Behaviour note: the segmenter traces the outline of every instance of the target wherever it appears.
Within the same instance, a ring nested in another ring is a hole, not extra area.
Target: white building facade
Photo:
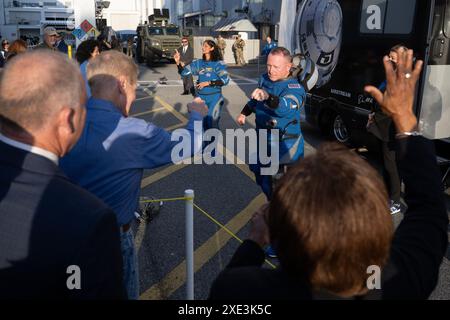
[[[197,29],[197,35],[210,35],[213,27],[220,19],[238,16],[245,16],[258,28],[258,34],[254,37],[263,39],[268,35],[277,38],[282,0],[131,0],[111,0],[101,2],[108,3],[108,7],[101,10],[100,17],[97,9],[97,18],[102,18],[106,20],[106,24],[117,31],[128,30],[135,30],[139,23],[147,21],[149,15],[153,14],[153,9],[160,9],[165,8],[169,9],[171,22],[187,28]],[[99,0],[0,0],[0,32],[2,37],[11,40],[22,38],[32,42],[42,39],[42,31],[45,26],[52,25],[61,31],[65,31],[67,35],[66,39],[70,37],[71,31],[83,21],[88,20],[94,27],[96,23],[96,10]]]
[[[75,38],[71,33],[75,27],[80,25],[83,21],[88,20],[91,25],[95,26],[95,0],[49,0],[45,1],[29,0],[20,0],[16,1],[6,0],[0,0],[0,30],[2,38],[12,41],[19,38],[26,40],[29,45],[35,45],[42,40],[43,29],[47,26],[52,26],[65,35],[66,42],[74,42]]]
[[[108,8],[103,10],[103,18],[106,19],[107,25],[112,27],[115,31],[132,30],[136,30],[138,24],[148,21],[148,16],[153,14],[153,9],[158,9],[169,8],[171,16],[174,11],[176,10],[170,7],[171,2],[167,0],[111,0]]]
[[[177,13],[171,16],[172,22],[190,28],[198,28],[198,32],[203,35],[210,33],[213,26],[223,18],[231,18],[239,16],[243,16],[247,18],[257,27],[258,31],[256,38],[264,39],[268,34],[277,39],[280,19],[281,4],[283,0],[187,0],[170,0],[171,11]]]

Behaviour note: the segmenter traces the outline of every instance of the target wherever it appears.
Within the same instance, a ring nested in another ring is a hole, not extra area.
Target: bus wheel
[[[342,143],[346,143],[350,140],[350,135],[348,130],[342,118],[338,113],[334,117],[332,130],[332,134],[334,138],[338,141]]]

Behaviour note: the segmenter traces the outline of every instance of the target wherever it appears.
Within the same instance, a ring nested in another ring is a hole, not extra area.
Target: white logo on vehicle
[[[379,6],[375,5],[370,5],[367,9],[367,14],[369,15],[366,22],[366,25],[369,30],[381,30],[381,9]]]

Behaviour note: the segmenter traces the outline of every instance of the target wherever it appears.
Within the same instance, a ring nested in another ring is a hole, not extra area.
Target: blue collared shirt
[[[60,166],[69,178],[101,199],[115,211],[119,225],[128,224],[133,218],[139,202],[140,186],[143,174],[143,170],[158,167],[170,163],[172,149],[179,141],[171,141],[171,134],[160,128],[143,120],[131,117],[124,117],[117,107],[108,101],[91,98],[88,102],[85,128],[76,146],[60,162]],[[189,132],[192,140],[198,137],[198,132],[194,133],[194,121],[202,121],[202,116],[196,112],[192,112],[186,128]]]
[[[88,98],[92,97],[91,96],[91,92],[89,84],[87,78],[87,68],[89,61],[87,60],[80,65],[80,69],[84,82],[85,80],[86,93]]]

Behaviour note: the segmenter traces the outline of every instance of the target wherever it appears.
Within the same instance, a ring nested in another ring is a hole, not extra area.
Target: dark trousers
[[[183,77],[183,83],[184,91],[189,93],[194,94],[194,86],[193,79],[192,75],[190,75],[186,77]]]
[[[383,168],[382,172],[387,189],[391,200],[399,202],[401,197],[401,181],[399,175],[396,161],[395,140],[395,128],[393,122],[389,117],[380,111],[376,111],[373,122],[368,128],[368,131],[375,135],[378,138],[381,154],[380,160],[382,160]]]
[[[384,166],[383,171],[383,175],[388,192],[391,200],[399,202],[401,197],[401,182],[398,171],[396,160],[395,142],[391,141],[392,142],[381,141],[381,150],[383,161]]]

